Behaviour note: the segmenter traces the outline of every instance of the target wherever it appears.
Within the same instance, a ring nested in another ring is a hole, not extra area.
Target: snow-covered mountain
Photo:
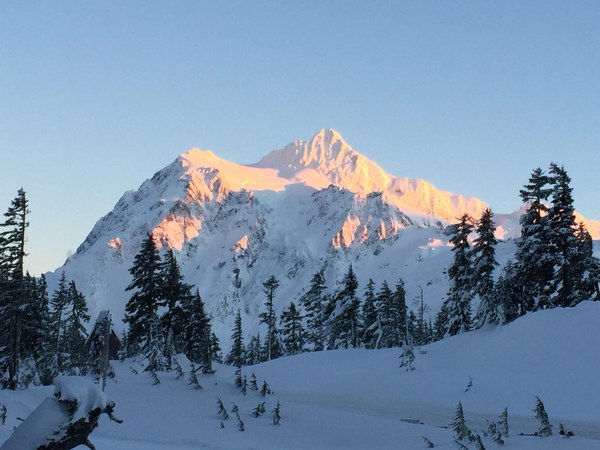
[[[129,294],[123,291],[130,281],[129,269],[144,237],[151,231],[162,247],[173,247],[187,282],[197,285],[213,318],[218,337],[228,342],[234,314],[238,309],[242,311],[245,329],[248,333],[256,331],[258,313],[263,303],[262,283],[273,273],[281,282],[275,299],[278,310],[297,299],[315,272],[324,268],[327,282],[332,289],[351,263],[363,287],[370,277],[378,284],[385,280],[392,284],[400,277],[405,280],[409,302],[422,288],[425,300],[436,312],[447,288],[445,268],[450,261],[450,251],[442,228],[466,212],[477,218],[487,206],[483,201],[443,191],[423,180],[395,177],[351,148],[335,130],[320,130],[310,141],[297,141],[268,154],[254,165],[243,165],[223,160],[210,151],[192,149],[143,183],[137,191],[126,192],[109,214],[101,218],[73,256],[49,278],[51,286],[62,270],[86,295],[93,314],[103,309],[111,309],[118,329]],[[499,237],[506,238],[517,235],[519,211],[510,215],[496,215]],[[500,248],[500,260],[512,251],[509,242]],[[600,233],[600,223],[588,223],[596,238]]]

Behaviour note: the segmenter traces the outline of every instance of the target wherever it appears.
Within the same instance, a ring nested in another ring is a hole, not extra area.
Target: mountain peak
[[[265,168],[274,168],[284,173],[292,172],[304,169],[313,169],[322,173],[330,170],[335,166],[339,167],[340,163],[347,163],[353,157],[360,156],[344,140],[338,131],[331,129],[320,129],[309,141],[299,140],[293,142],[281,149],[272,151],[260,160],[255,166]]]

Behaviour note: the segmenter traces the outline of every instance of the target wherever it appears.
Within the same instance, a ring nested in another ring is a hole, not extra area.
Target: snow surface
[[[66,430],[68,424],[75,422],[82,418],[87,418],[90,411],[94,409],[106,407],[107,401],[105,396],[98,385],[94,384],[91,379],[83,377],[61,376],[54,380],[55,389],[54,396],[44,399],[40,405],[21,423],[0,448],[2,450],[35,450],[40,446],[46,444],[51,437],[60,438]],[[77,400],[77,408],[71,417],[58,400]],[[31,394],[36,395],[42,392],[48,392],[48,389],[31,389]],[[9,403],[7,410],[12,413],[13,405]],[[16,405],[17,411],[20,405]]]
[[[193,390],[185,378],[177,380],[175,373],[159,373],[161,384],[154,386],[149,375],[142,372],[139,364],[130,360],[114,364],[118,376],[107,385],[107,394],[116,402],[115,413],[125,421],[118,425],[103,417],[99,427],[90,437],[99,450],[280,449],[426,449],[422,436],[427,436],[439,449],[454,449],[452,430],[447,428],[458,402],[462,402],[468,427],[480,433],[488,420],[496,420],[503,409],[508,407],[510,435],[504,448],[541,450],[568,449],[600,449],[600,385],[597,381],[600,365],[597,350],[600,346],[600,302],[585,302],[572,309],[556,309],[529,314],[504,327],[493,327],[457,336],[427,346],[416,352],[415,371],[408,372],[398,367],[400,349],[372,350],[342,350],[302,354],[242,369],[248,380],[254,372],[260,385],[265,379],[275,393],[264,398],[250,389],[244,397],[234,385],[234,368],[218,365],[214,375],[198,375],[203,390]],[[8,405],[8,423],[0,429],[0,442],[4,441],[18,422],[15,415],[25,416],[51,393],[50,388],[33,388],[22,392],[0,391],[1,402]],[[541,398],[554,428],[554,436],[546,438],[517,435],[536,431],[538,426],[533,413],[536,395]],[[222,430],[217,415],[217,398],[221,399],[231,413]],[[271,413],[277,401],[281,402],[281,426],[272,426]],[[266,415],[253,418],[251,412],[263,400],[266,404]],[[231,409],[235,402],[246,431],[238,431],[237,420]],[[576,436],[565,438],[556,434],[561,423]],[[486,449],[500,448],[484,436]],[[132,374],[131,367],[138,369],[139,375]],[[473,386],[465,391],[470,378]]]

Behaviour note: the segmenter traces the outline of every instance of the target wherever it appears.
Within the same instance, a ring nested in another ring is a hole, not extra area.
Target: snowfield
[[[496,420],[504,408],[508,407],[510,434],[504,449],[600,449],[600,357],[600,302],[584,302],[574,308],[548,310],[529,314],[504,327],[491,327],[447,339],[427,346],[416,352],[415,371],[409,372],[398,368],[400,349],[372,350],[357,349],[301,354],[242,369],[248,380],[256,373],[259,389],[264,379],[275,392],[264,397],[249,388],[245,397],[234,384],[234,368],[219,365],[215,374],[198,376],[203,390],[196,390],[187,383],[187,376],[176,380],[176,372],[159,373],[160,384],[156,386],[136,361],[114,362],[117,377],[108,383],[106,395],[116,403],[115,414],[125,421],[120,425],[102,417],[99,428],[90,436],[98,450],[279,449],[427,449],[423,435],[441,449],[456,449],[450,425],[457,403],[462,402],[468,427],[479,433],[486,427],[486,419]],[[19,423],[17,417],[24,418],[53,392],[53,387],[39,387],[17,392],[0,391],[0,403],[7,404],[7,423],[0,427],[0,442],[4,442]],[[542,398],[554,429],[554,436],[547,438],[517,435],[534,432],[539,428],[533,412],[536,396]],[[229,420],[217,418],[217,398],[221,399],[229,411]],[[272,425],[272,413],[277,401],[281,402],[281,425]],[[252,410],[265,400],[266,414],[257,418],[252,417]],[[246,431],[239,431],[236,415],[231,410],[236,403]],[[576,436],[569,438],[557,435],[561,423]],[[482,437],[486,448],[500,448],[488,437]],[[470,379],[473,387],[466,390]]]

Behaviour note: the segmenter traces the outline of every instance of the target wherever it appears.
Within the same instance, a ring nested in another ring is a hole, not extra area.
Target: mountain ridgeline
[[[453,277],[447,273],[454,257],[446,228],[465,214],[477,221],[489,207],[484,201],[442,191],[424,180],[395,177],[351,148],[335,130],[322,130],[308,141],[297,141],[270,153],[254,165],[241,165],[221,159],[211,152],[192,149],[143,183],[138,190],[125,193],[110,213],[100,219],[76,253],[47,278],[51,289],[62,272],[86,295],[92,316],[99,311],[109,309],[116,320],[125,317],[125,306],[130,296],[125,290],[131,283],[130,267],[149,233],[162,254],[172,249],[185,281],[198,288],[212,321],[213,330],[227,350],[237,311],[241,314],[246,338],[266,329],[260,322],[265,297],[263,283],[273,275],[279,280],[273,306],[278,315],[293,302],[298,305],[316,272],[323,275],[326,293],[333,294],[340,290],[349,266],[353,267],[360,297],[371,279],[379,287],[385,280],[393,286],[400,279],[404,280],[407,306],[432,323],[445,300]],[[523,211],[510,214],[494,214],[495,236],[500,239],[495,256],[501,267],[512,258],[516,250],[514,240],[521,232],[519,218]],[[587,221],[587,229],[595,239],[600,233],[600,223]]]

